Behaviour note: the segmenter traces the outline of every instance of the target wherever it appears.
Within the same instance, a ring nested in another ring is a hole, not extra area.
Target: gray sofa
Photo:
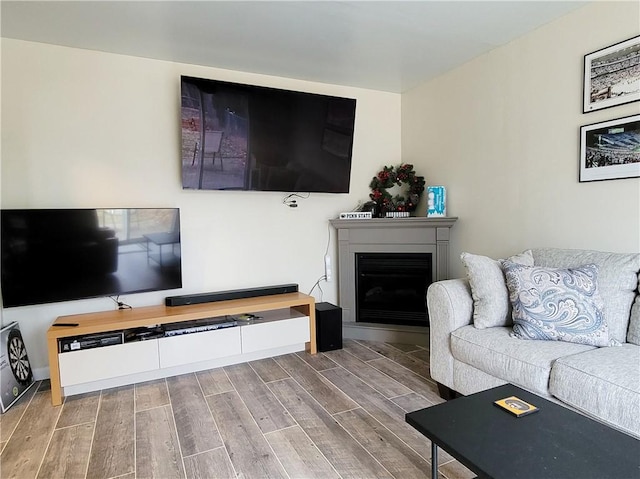
[[[598,266],[597,280],[609,335],[616,345],[600,347],[561,340],[530,340],[513,337],[511,318],[511,303],[504,305],[504,294],[510,294],[506,284],[500,284],[499,275],[504,279],[504,269],[496,270],[490,259],[482,257],[492,269],[469,270],[469,278],[440,281],[429,286],[427,298],[430,321],[430,369],[432,378],[438,382],[442,397],[453,391],[465,395],[507,383],[511,383],[571,408],[640,439],[640,278],[640,254],[623,254],[592,251],[542,248],[529,251],[534,267],[575,268],[590,263]],[[506,323],[492,326],[496,318],[479,317],[499,314],[496,310],[509,307]],[[481,295],[492,288],[502,294],[488,307]]]

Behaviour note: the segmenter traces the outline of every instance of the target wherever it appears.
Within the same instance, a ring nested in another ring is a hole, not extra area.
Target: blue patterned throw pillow
[[[594,263],[575,268],[559,269],[534,266],[530,267],[503,260],[502,265],[504,269],[513,310],[513,336],[524,339],[565,341],[601,347],[610,345],[608,326],[604,316],[603,303],[598,290],[598,267]]]

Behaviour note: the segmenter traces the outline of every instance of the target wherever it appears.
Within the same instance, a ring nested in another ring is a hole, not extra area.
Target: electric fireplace
[[[356,322],[362,322],[403,325],[428,326],[428,314],[426,306],[426,290],[432,281],[432,255],[428,253],[356,253]]]
[[[337,230],[339,305],[342,309],[343,338],[427,345],[429,340],[428,313],[425,303],[427,287],[434,282],[449,279],[449,248],[450,232],[458,218],[452,217],[442,218],[411,217],[407,218],[376,218],[364,220],[337,219],[329,221]]]

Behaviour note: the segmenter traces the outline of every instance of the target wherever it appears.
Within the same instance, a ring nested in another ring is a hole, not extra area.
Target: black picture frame
[[[583,85],[583,113],[587,113],[640,100],[640,35],[588,54],[584,56]]]
[[[587,125],[580,127],[580,151],[579,182],[585,182],[640,177],[640,114]]]

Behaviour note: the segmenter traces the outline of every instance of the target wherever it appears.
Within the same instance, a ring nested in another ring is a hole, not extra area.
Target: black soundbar
[[[298,284],[285,284],[279,285],[253,288],[204,293],[187,295],[165,297],[165,306],[179,306],[197,304],[236,299],[241,299],[254,297],[298,292]]]

